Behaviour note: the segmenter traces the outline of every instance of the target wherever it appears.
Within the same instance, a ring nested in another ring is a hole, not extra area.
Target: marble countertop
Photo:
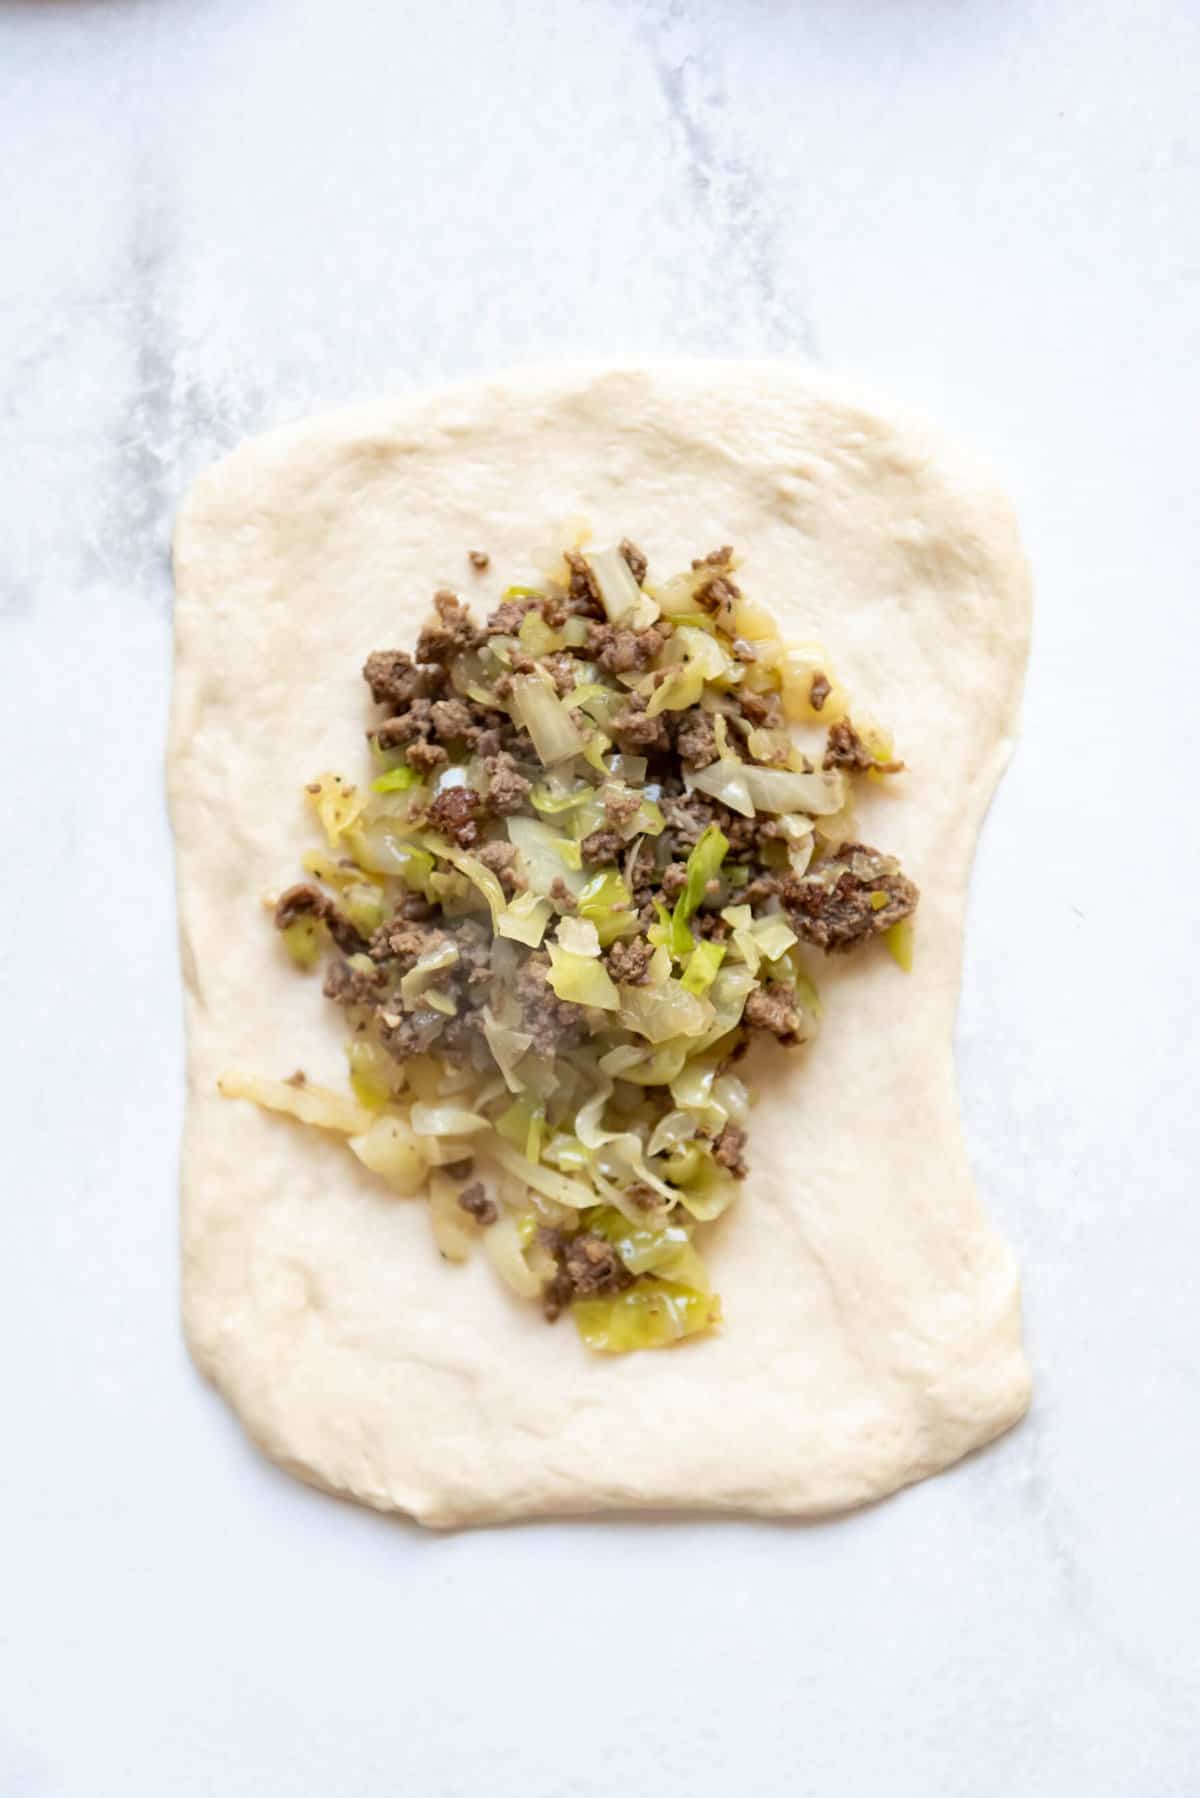
[[[809,1793],[986,1798],[1194,1793],[1200,1764],[1197,1549],[1198,985],[1194,932],[1200,840],[1190,791],[1200,659],[1195,421],[1200,412],[1200,14],[1189,1],[565,0],[410,0],[402,7],[313,0],[8,0],[0,6],[1,663],[8,780],[0,980],[4,1009],[3,1597],[0,1601],[0,1792],[7,1798],[270,1798],[287,1793],[519,1798]],[[987,1205],[1022,1257],[1037,1398],[1028,1422],[986,1454],[869,1512],[832,1525],[572,1523],[432,1538],[310,1493],[263,1462],[188,1363],[176,1322],[175,1169],[182,1064],[168,839],[160,776],[170,657],[169,523],[190,474],[245,433],[314,408],[536,356],[634,351],[786,353],[865,377],[976,443],[1000,469],[1018,501],[1040,591],[1024,740],[987,825],[975,876],[958,1051],[971,1152]]]

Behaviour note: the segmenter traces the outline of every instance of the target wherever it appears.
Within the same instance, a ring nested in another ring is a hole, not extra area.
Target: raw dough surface
[[[183,1293],[190,1349],[266,1452],[305,1479],[435,1525],[613,1508],[690,1508],[811,1516],[863,1503],[946,1466],[1015,1423],[1029,1402],[1015,1265],[978,1204],[960,1132],[951,1048],[968,871],[980,821],[1012,746],[1028,640],[1030,582],[1009,508],[987,477],[916,424],[884,417],[787,364],[712,363],[534,371],[320,419],[249,442],[194,484],[176,528],[177,656],[170,759],[189,1046],[189,1096],[183,1157]],[[810,1051],[759,1057],[748,1183],[706,1251],[727,1315],[721,1334],[666,1352],[600,1359],[502,1289],[482,1254],[464,1269],[439,1261],[424,1204],[389,1197],[335,1141],[215,1093],[224,1068],[344,1082],[342,1019],[273,943],[261,896],[290,882],[314,836],[298,790],[325,767],[361,777],[370,704],[357,670],[369,649],[411,645],[437,585],[455,586],[481,611],[581,514],[600,540],[632,535],[661,576],[723,541],[745,556],[740,584],[779,614],[787,637],[822,641],[853,697],[890,726],[911,773],[861,806],[861,835],[901,857],[922,888],[915,971],[906,979],[883,952],[816,966],[824,1004],[823,1033]],[[492,553],[483,577],[466,562],[474,546]]]

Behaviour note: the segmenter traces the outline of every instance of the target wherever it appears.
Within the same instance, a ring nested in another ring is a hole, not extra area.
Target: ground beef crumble
[[[431,802],[427,811],[427,818],[431,828],[445,836],[462,849],[469,849],[475,845],[480,834],[478,816],[482,808],[480,796],[467,786],[445,787]]]
[[[302,883],[288,888],[280,897],[275,907],[274,920],[277,928],[282,931],[302,917],[309,916],[325,924],[334,943],[346,954],[356,954],[366,949],[366,940],[333,900],[319,888],[309,883]]]
[[[744,1178],[747,1172],[744,1150],[746,1141],[746,1132],[734,1123],[727,1123],[715,1140],[713,1146],[713,1155],[716,1162],[727,1169],[738,1179]]]
[[[634,543],[626,538],[619,543],[619,552],[629,568],[636,582],[640,585],[644,582],[648,569],[648,562],[646,557]]]
[[[586,1230],[569,1236],[555,1231],[542,1231],[541,1240],[553,1255],[557,1264],[556,1272],[543,1288],[543,1309],[548,1321],[554,1321],[576,1298],[612,1294],[628,1288],[633,1278],[615,1250],[603,1237]]]
[[[647,982],[649,965],[655,950],[645,938],[637,937],[630,940],[617,940],[608,949],[605,958],[607,969],[612,979],[618,984],[641,985]]]
[[[467,1185],[458,1195],[457,1203],[480,1227],[487,1227],[496,1222],[499,1214],[496,1204],[489,1198],[482,1182],[476,1180]]]

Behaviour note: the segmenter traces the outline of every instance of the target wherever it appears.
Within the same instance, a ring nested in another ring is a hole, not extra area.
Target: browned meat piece
[[[449,763],[448,752],[440,744],[421,740],[409,744],[406,753],[406,761],[423,778],[437,773]]]
[[[737,1178],[744,1178],[747,1172],[744,1151],[746,1140],[746,1132],[734,1123],[727,1123],[715,1140],[713,1147],[713,1155],[716,1162],[730,1171]]]
[[[485,757],[485,767],[488,777],[487,800],[489,807],[499,815],[512,815],[521,810],[531,789],[531,783],[518,772],[511,753],[502,751],[494,755]]]
[[[620,542],[619,550],[636,582],[640,585],[644,582],[648,568],[647,558],[633,542],[626,538]]]
[[[426,625],[418,639],[415,658],[420,662],[445,664],[462,651],[476,648],[485,637],[472,622],[468,612],[456,595],[447,589],[439,589],[434,595],[434,605],[438,616],[437,621]]]
[[[653,717],[646,716],[646,700],[640,694],[631,694],[625,708],[612,720],[612,731],[622,750],[637,752],[645,750],[667,750],[670,746],[670,732],[666,717],[661,713]]]
[[[650,666],[659,655],[672,631],[670,626],[655,625],[640,631],[627,630],[601,623],[589,623],[588,652],[607,672],[618,674],[644,670]]]
[[[286,890],[277,902],[274,915],[276,927],[283,931],[303,916],[310,916],[324,923],[334,943],[347,955],[359,953],[367,948],[366,940],[330,897],[316,886],[302,882]]]
[[[550,885],[549,896],[562,911],[568,912],[576,910],[576,899],[561,876],[556,876]]]
[[[418,740],[428,738],[432,730],[432,702],[426,698],[417,698],[410,702],[403,711],[383,722],[374,733],[381,749],[405,748]]]
[[[581,841],[580,849],[583,860],[590,864],[603,863],[616,861],[623,846],[623,840],[617,831],[608,825],[592,832]]]
[[[614,828],[620,830],[634,818],[640,810],[642,802],[640,794],[632,791],[622,791],[616,788],[610,788],[604,792],[603,800],[606,819]]]
[[[443,947],[450,938],[450,932],[438,925],[394,919],[378,928],[371,939],[370,953],[376,961],[390,959],[399,964],[396,970],[399,974],[408,972],[422,956]]]
[[[732,619],[734,602],[740,597],[740,589],[730,580],[723,575],[719,575],[702,589],[695,596],[698,603],[709,612],[722,616],[726,623]]]
[[[782,728],[786,723],[779,694],[745,691],[740,693],[740,702],[743,713],[754,725],[772,729]]]
[[[730,927],[718,912],[702,909],[695,913],[688,922],[693,935],[720,943],[726,941],[730,934]],[[709,883],[709,891],[720,883]]]
[[[488,635],[517,635],[526,613],[537,603],[531,599],[505,601],[490,614],[487,620],[486,629]]]
[[[799,1041],[804,1027],[804,1019],[792,995],[786,987],[778,983],[771,983],[766,987],[752,990],[747,998],[743,1014],[743,1022],[751,1028],[768,1032],[778,1038],[781,1043],[790,1044]]]
[[[835,880],[812,878],[785,882],[782,895],[791,925],[799,935],[829,953],[845,953],[911,915],[920,899],[917,886],[898,871],[895,861],[861,845],[843,845],[832,868],[843,867]]]
[[[478,572],[486,571],[491,563],[489,553],[476,549],[469,551],[469,560],[472,568]]]
[[[525,884],[514,865],[517,853],[515,846],[503,839],[484,843],[477,851],[478,859],[498,877],[507,898],[524,888]]]
[[[553,679],[557,695],[562,698],[575,688],[577,676],[577,665],[574,657],[567,651],[550,654],[543,659],[543,663]]]
[[[437,700],[431,707],[431,720],[433,732],[438,739],[444,742],[469,738],[474,726],[473,710],[459,697]]]
[[[831,684],[823,672],[819,671],[813,675],[810,685],[809,701],[813,710],[819,713],[823,708],[832,690]]]
[[[327,969],[323,985],[324,995],[336,1003],[349,1007],[369,1007],[378,1003],[386,982],[384,970],[376,969],[369,972],[349,965],[347,961],[335,961]]]
[[[567,1236],[547,1230],[541,1237],[555,1257],[558,1269],[543,1291],[543,1309],[548,1320],[553,1322],[576,1297],[599,1295],[621,1291],[631,1283],[632,1276],[612,1246],[602,1236],[586,1231]]]
[[[578,614],[603,618],[605,614],[598,587],[591,569],[584,556],[577,549],[565,552],[565,559],[569,572],[569,594],[572,611]]]
[[[472,788],[455,786],[444,788],[428,806],[427,819],[432,829],[447,837],[460,848],[469,849],[477,842],[479,834],[478,814],[481,808],[480,797]]]
[[[718,758],[718,747],[711,715],[698,706],[683,713],[677,725],[676,734],[676,746],[681,759],[686,765],[698,769],[706,767]]]
[[[706,566],[716,569],[727,569],[731,565],[734,552],[732,546],[724,545],[710,552],[702,558],[692,559],[691,566],[695,572]]]
[[[874,765],[873,757],[848,719],[831,725],[828,735],[827,746],[822,766],[827,770],[841,768],[856,771],[864,770]]]
[[[880,761],[873,755],[848,719],[830,726],[826,751],[822,765],[825,769],[842,768],[854,772],[873,768],[884,773],[896,773],[904,770],[903,761]]]
[[[362,671],[363,677],[369,686],[374,703],[398,711],[421,695],[421,677],[408,653],[397,650],[375,652],[368,656]]]
[[[618,983],[637,985],[645,984],[648,977],[648,970],[654,951],[650,943],[641,936],[628,940],[617,940],[608,949],[605,957],[607,969],[612,979]]]
[[[661,883],[663,895],[669,901],[675,900],[683,892],[687,882],[687,868],[684,862],[676,861],[667,865],[663,871]]]
[[[486,1190],[481,1181],[473,1181],[458,1194],[457,1203],[480,1227],[486,1227],[496,1222],[499,1214],[496,1205],[487,1195]]]

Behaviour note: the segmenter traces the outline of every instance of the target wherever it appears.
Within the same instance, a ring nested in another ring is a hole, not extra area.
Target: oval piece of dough
[[[535,370],[304,423],[248,443],[196,481],[175,534],[177,652],[169,781],[177,852],[190,1067],[182,1178],[184,1311],[191,1351],[268,1454],[307,1480],[436,1525],[611,1508],[721,1509],[804,1516],[860,1504],[948,1465],[1014,1423],[1029,1402],[1016,1269],[975,1196],[960,1130],[951,1048],[968,871],[980,821],[1012,745],[1029,634],[1030,583],[1009,506],[986,477],[915,424],[883,416],[788,364],[720,363]],[[483,611],[581,516],[601,540],[631,535],[661,576],[723,542],[745,557],[738,582],[777,614],[786,637],[822,641],[848,690],[889,727],[909,768],[898,791],[866,796],[860,834],[899,856],[923,890],[910,977],[880,951],[819,966],[824,1028],[812,1050],[758,1057],[748,1182],[706,1251],[726,1315],[721,1333],[666,1352],[602,1359],[505,1292],[480,1253],[464,1268],[439,1260],[424,1203],[389,1197],[336,1141],[216,1093],[229,1066],[280,1077],[297,1068],[344,1091],[343,1020],[273,942],[262,896],[292,881],[313,832],[299,789],[324,768],[362,774],[370,704],[357,670],[370,649],[411,645],[437,585],[453,585]],[[470,568],[470,548],[491,553],[486,574]]]

